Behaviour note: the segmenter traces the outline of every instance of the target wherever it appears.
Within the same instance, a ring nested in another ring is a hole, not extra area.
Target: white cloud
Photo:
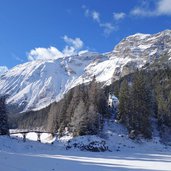
[[[76,49],[78,49],[82,48],[84,44],[82,40],[79,38],[74,38],[76,39],[70,38],[66,35],[63,37],[63,39],[67,44],[72,46]]]
[[[171,0],[160,0],[157,5],[157,8],[158,14],[163,15],[171,15]]]
[[[82,8],[84,11],[85,16],[87,16],[87,18],[90,14],[90,10],[88,9],[87,8],[85,5],[82,5]]]
[[[86,17],[90,17],[95,21],[99,23],[101,22],[100,19],[100,13],[94,10],[93,11],[89,10],[86,6],[81,7],[84,9],[84,13]]]
[[[5,66],[0,66],[0,76],[4,74],[4,73],[8,71],[8,68]]]
[[[63,57],[63,53],[58,50],[57,48],[53,47],[46,48],[42,48],[38,47],[40,48],[36,48],[32,50],[28,53],[28,60],[32,61],[35,60],[51,59],[55,59],[58,58]]]
[[[91,19],[98,23],[99,27],[103,28],[103,30],[106,36],[107,36],[112,33],[115,29],[115,27],[113,23],[111,22],[103,22],[100,17],[100,13],[94,10],[90,11],[92,10],[88,9],[84,4],[82,7],[84,11],[85,16],[88,17],[93,18]]]
[[[100,15],[97,11],[93,11],[92,14],[92,16],[93,20],[94,20],[100,23]]]
[[[113,16],[115,20],[120,20],[125,18],[126,14],[122,12],[118,13],[113,13]]]
[[[63,52],[64,56],[68,56],[75,55],[77,53],[74,47],[70,46],[65,46],[65,49],[64,47]]]
[[[79,38],[74,38],[76,39],[71,38],[66,35],[62,38],[66,44],[63,50],[61,51],[56,48],[57,47],[41,48],[41,47],[33,49],[28,53],[28,59],[29,61],[40,60],[55,59],[60,58],[66,56],[74,55],[78,53],[83,47],[84,45],[83,41]]]
[[[115,26],[111,23],[100,23],[100,28],[101,26],[104,30],[105,35],[108,35],[112,33],[116,28],[117,27],[113,27]]]
[[[88,16],[89,16],[90,12],[89,9],[86,9],[85,11],[85,15]]]
[[[79,38],[74,38],[76,39],[71,38],[66,35],[63,37],[63,39],[67,45],[65,47],[62,52],[63,52],[64,56],[68,56],[72,55],[77,54],[79,50],[83,48],[84,44],[82,40]]]
[[[154,16],[154,12],[152,11],[146,10],[142,8],[137,7],[135,8],[131,11],[131,15],[138,16]]]
[[[137,7],[133,9],[130,13],[132,14],[130,15],[141,16],[151,17],[156,16],[171,16],[171,0],[158,0],[158,1],[156,0],[154,5],[155,7],[154,9],[150,9],[148,4],[148,7],[147,7],[142,4],[141,7]]]

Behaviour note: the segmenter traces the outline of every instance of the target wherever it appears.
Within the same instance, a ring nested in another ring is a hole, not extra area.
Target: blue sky
[[[54,58],[62,55],[63,56],[73,54],[83,50],[103,52],[111,51],[117,43],[127,36],[138,32],[145,33],[156,33],[166,29],[171,29],[171,0],[0,0],[0,66],[5,66],[10,68],[18,64],[33,60],[48,58]],[[1,71],[5,67],[0,67]]]

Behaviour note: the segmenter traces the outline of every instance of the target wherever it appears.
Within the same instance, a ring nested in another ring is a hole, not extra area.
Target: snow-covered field
[[[11,134],[11,137],[4,136],[0,136],[0,171],[88,171],[86,170],[95,171],[171,171],[171,146],[165,145],[160,143],[159,133],[155,127],[156,123],[155,119],[152,123],[155,131],[153,133],[153,139],[149,140],[145,140],[141,138],[136,140],[132,140],[128,138],[128,133],[125,127],[113,119],[105,120],[103,129],[98,136],[93,135],[91,136],[81,136],[74,138],[68,133],[60,139],[52,137],[51,134],[46,133],[42,133],[40,137],[42,143],[38,142],[38,135],[34,132],[29,132],[26,136],[26,142],[23,142],[23,135],[19,133],[17,134]],[[94,152],[86,151],[83,147],[93,143],[94,147],[100,148],[104,145],[108,151],[102,152]],[[18,132],[23,130],[10,130],[10,133]]]
[[[159,143],[158,139],[154,139],[149,141],[134,142],[126,137],[124,134],[120,134],[116,133],[113,130],[106,132],[106,137],[108,141],[107,144],[109,147],[110,151],[102,152],[94,152],[82,151],[72,148],[66,151],[66,138],[68,141],[69,137],[64,137],[61,139],[56,139],[53,144],[45,144],[34,141],[26,140],[28,141],[24,142],[20,138],[12,137],[0,136],[0,171],[88,171],[86,170],[93,171],[171,171],[171,147]],[[85,136],[83,137],[77,137],[73,142],[81,143],[90,141],[95,140],[99,142],[100,138],[95,136]],[[29,134],[28,139],[34,138],[32,139],[35,140],[34,134]],[[47,137],[45,134],[42,138],[42,141],[44,137],[44,142]]]
[[[82,136],[74,138],[68,135],[66,135],[61,138],[53,138],[50,134],[42,133],[40,138],[42,143],[38,142],[36,133],[31,132],[26,135],[26,142],[23,142],[22,138],[22,134],[11,135],[11,137],[4,136],[0,136],[0,171],[89,171],[158,171],[171,171],[171,146],[167,146],[161,143],[157,132],[153,133],[153,139],[147,141],[147,140],[140,139],[135,141],[129,139],[127,131],[124,126],[118,123],[111,120],[106,120],[104,124],[103,130],[101,132],[100,137],[95,135],[89,136]],[[105,144],[108,148],[108,150],[104,152],[92,152],[84,150],[80,147],[86,146],[92,142],[97,142],[93,143],[94,147],[100,147],[104,145],[103,142],[107,142]],[[72,148],[65,148],[69,146]],[[13,133],[13,130],[9,131]],[[82,149],[83,151],[79,150]]]

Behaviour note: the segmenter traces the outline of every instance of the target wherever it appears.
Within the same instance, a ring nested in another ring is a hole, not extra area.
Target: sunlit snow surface
[[[111,152],[88,152],[76,150],[66,150],[64,145],[62,143],[55,141],[54,145],[50,144],[43,144],[36,142],[26,141],[25,143],[19,139],[11,139],[7,137],[0,136],[0,170],[3,171],[85,171],[89,170],[98,171],[170,171],[171,165],[171,147],[166,147],[160,144],[155,144],[152,142],[143,142],[143,144],[134,144],[134,148],[124,148],[119,151],[114,150]],[[126,145],[129,142],[125,142]]]
[[[37,142],[37,137],[35,133],[31,133],[27,134],[26,138],[27,138],[26,142],[23,142],[21,134],[17,134],[19,138],[15,137],[10,138],[5,136],[0,136],[0,171],[89,171],[157,171],[171,171],[171,146],[167,146],[160,143],[160,140],[157,133],[152,139],[147,141],[142,139],[137,141],[130,140],[127,135],[127,130],[120,124],[116,122],[109,120],[105,120],[104,127],[101,133],[101,137],[93,135],[91,136],[82,136],[74,138],[73,140],[71,136],[64,136],[61,138],[51,139],[50,134],[44,133],[41,136],[41,141],[44,143]],[[67,150],[66,149],[69,140],[75,143],[85,144],[94,141],[98,141],[105,140],[108,147],[109,147],[109,151],[103,152],[96,152],[80,151],[80,149],[74,147]],[[50,145],[50,141],[54,143]],[[32,139],[34,141],[29,141]]]

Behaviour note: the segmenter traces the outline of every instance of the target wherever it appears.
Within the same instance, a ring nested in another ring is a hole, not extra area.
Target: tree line
[[[0,135],[4,135],[9,134],[9,130],[8,123],[7,115],[5,101],[5,97],[3,96],[4,97],[0,97]]]
[[[136,72],[125,77],[113,83],[110,88],[119,98],[119,108],[117,116],[117,119],[127,127],[129,132],[133,131],[137,135],[141,135],[146,138],[151,138],[152,132],[151,117],[155,117],[157,121],[159,130],[161,134],[166,130],[171,128],[171,68],[168,66],[162,67],[164,66],[158,68],[148,69]]]
[[[146,83],[144,77],[139,71],[135,76],[132,83],[131,82],[129,86],[129,82],[125,79],[121,84],[119,95],[119,112],[117,117],[120,121],[121,122],[125,124],[129,131],[130,132],[134,130],[136,135],[137,134],[142,134],[144,137],[149,138],[151,137],[151,135],[150,116],[152,115],[152,106],[153,106],[152,102],[152,98],[150,90],[150,88]]]

